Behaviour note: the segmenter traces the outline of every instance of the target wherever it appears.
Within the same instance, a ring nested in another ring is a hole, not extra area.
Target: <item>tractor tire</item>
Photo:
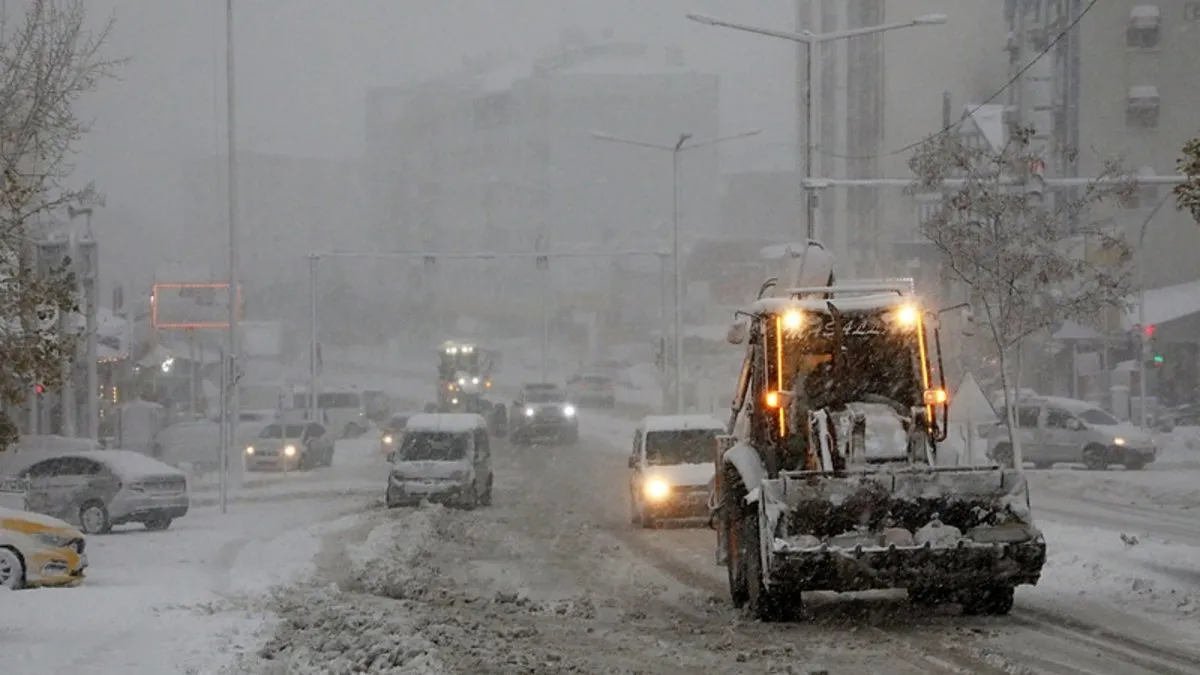
[[[738,536],[739,528],[738,514],[743,510],[742,501],[745,491],[740,478],[734,470],[727,466],[725,482],[726,488],[723,493],[722,516],[719,526],[725,528],[725,540],[728,544],[726,564],[729,588],[732,602],[735,608],[742,608],[750,598],[742,562]]]
[[[961,601],[964,615],[984,615],[1001,616],[1009,614],[1014,604],[1014,588],[1010,586],[996,586],[973,589],[965,593]]]
[[[770,589],[765,586],[763,578],[762,560],[760,550],[760,533],[757,512],[746,509],[739,520],[741,548],[739,555],[744,566],[748,592],[747,609],[750,616],[764,622],[784,622],[794,620],[800,605],[799,594],[784,593],[779,589]]]

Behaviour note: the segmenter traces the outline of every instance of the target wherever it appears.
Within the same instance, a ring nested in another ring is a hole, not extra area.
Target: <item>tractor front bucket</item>
[[[851,591],[936,585],[945,588],[1037,584],[1046,556],[1044,539],[1031,520],[1026,476],[1020,471],[991,468],[935,468],[924,466],[884,467],[835,472],[820,471],[786,472],[762,484],[760,510],[766,543],[768,583],[783,583],[798,590]]]

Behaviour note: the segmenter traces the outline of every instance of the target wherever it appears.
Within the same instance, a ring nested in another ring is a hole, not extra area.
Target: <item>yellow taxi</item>
[[[0,588],[19,589],[25,587],[52,586],[73,586],[82,582],[88,562],[85,552],[85,539],[79,531],[64,521],[35,513],[0,507]]]

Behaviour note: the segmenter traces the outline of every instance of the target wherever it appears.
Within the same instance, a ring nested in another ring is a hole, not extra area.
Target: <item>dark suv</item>
[[[565,390],[553,383],[526,383],[522,388],[512,407],[510,439],[514,444],[527,445],[542,440],[572,444],[576,443],[579,437],[576,407],[569,401]]]

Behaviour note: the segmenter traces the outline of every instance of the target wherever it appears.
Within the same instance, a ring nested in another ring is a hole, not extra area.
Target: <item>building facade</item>
[[[594,139],[592,131],[659,144],[674,144],[683,132],[701,140],[719,134],[718,77],[688,70],[679,51],[611,40],[591,41],[576,33],[531,63],[500,59],[475,71],[438,81],[372,92],[368,98],[369,169],[377,229],[410,246],[428,250],[515,252],[600,249],[661,250],[669,246],[673,199],[671,153]],[[474,279],[472,293],[453,296],[461,308],[474,313],[540,311],[536,301],[512,307],[514,299],[529,296],[511,289],[540,293],[546,282],[554,288],[554,302],[592,311],[610,310],[618,272],[644,274],[657,285],[660,265],[651,258],[641,263],[588,260],[552,261],[544,279],[530,262],[504,261],[502,256],[487,264],[454,263],[454,280]],[[680,178],[681,230],[685,238],[707,235],[718,227],[719,175],[717,149],[711,146],[682,152]],[[658,316],[658,294],[642,311]],[[452,291],[440,280],[442,295]]]

